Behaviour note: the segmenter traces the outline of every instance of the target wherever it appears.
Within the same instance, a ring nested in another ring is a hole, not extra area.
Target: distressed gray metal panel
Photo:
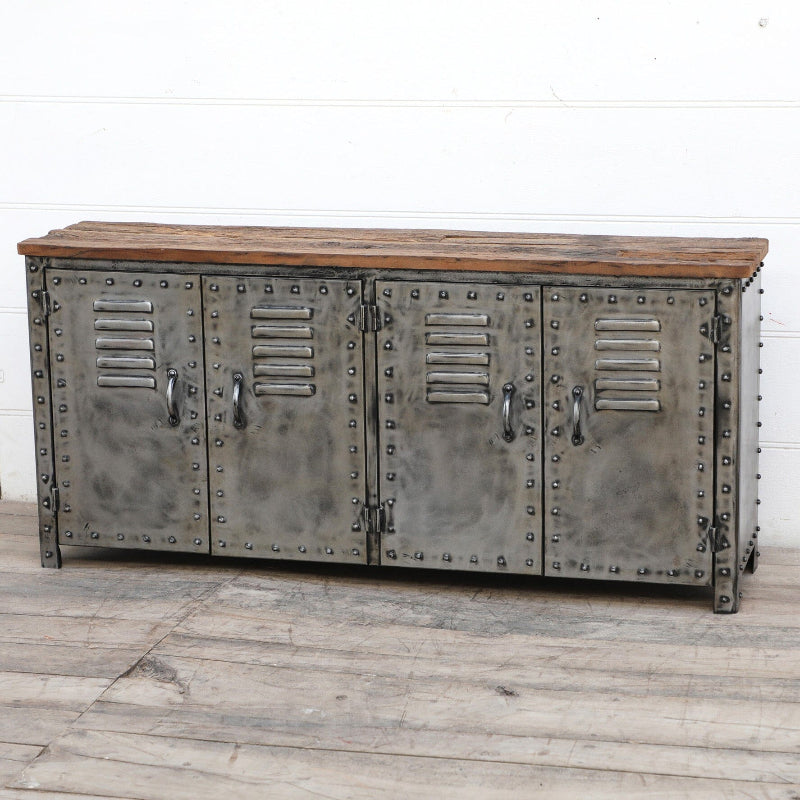
[[[47,283],[51,299],[50,336],[55,450],[61,501],[59,515],[62,542],[70,544],[208,552],[208,540],[201,298],[198,276],[141,273],[108,273],[47,270]],[[131,322],[151,322],[131,331]],[[101,331],[95,327],[99,319],[105,320]]]
[[[36,452],[37,491],[40,550],[42,567],[61,567],[61,557],[58,539],[57,499],[58,493],[53,450],[52,421],[52,403],[50,383],[50,357],[47,333],[51,306],[50,299],[45,287],[45,269],[48,262],[45,258],[26,257],[26,280],[28,295],[28,314],[30,351],[32,378],[34,437]]]
[[[538,574],[541,570],[541,532],[540,493],[541,458],[540,399],[540,292],[538,287],[472,283],[377,281],[377,300],[385,322],[378,334],[380,492],[386,513],[386,529],[381,546],[382,564]]]
[[[714,310],[714,292],[648,289],[635,290],[579,287],[544,288],[545,476],[545,571],[546,575],[709,585],[711,581],[711,548],[707,537],[713,514],[714,421],[714,346],[706,335]],[[626,341],[616,356],[620,364],[604,364],[608,346],[597,343],[615,338]],[[642,341],[643,351],[632,350],[628,342],[634,338]]]
[[[274,278],[211,277],[203,278],[206,347],[212,552],[223,555],[365,563],[368,555],[362,509],[365,499],[363,335],[357,327],[363,287],[360,281]],[[296,372],[306,375],[287,376],[286,367]]]

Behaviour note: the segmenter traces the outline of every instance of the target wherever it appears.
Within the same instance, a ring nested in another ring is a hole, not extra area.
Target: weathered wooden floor
[[[761,567],[747,579],[742,611],[736,616],[714,616],[709,595],[695,591],[566,582],[323,568],[68,548],[62,571],[40,569],[33,506],[1,503],[0,525],[0,797],[21,800],[288,798],[481,798],[800,798],[800,550],[762,548]]]

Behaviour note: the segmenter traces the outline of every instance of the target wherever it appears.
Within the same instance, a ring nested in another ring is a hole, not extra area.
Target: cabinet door
[[[540,505],[540,293],[538,287],[478,284],[378,281],[377,297],[384,324],[378,336],[380,494],[387,518],[381,549],[382,563],[419,567],[495,570],[536,574],[541,566]]]
[[[196,277],[167,274],[48,270],[47,281],[52,311],[49,323],[56,473],[60,494],[59,524],[63,543],[72,544],[165,549],[208,552],[207,492],[200,280]]]
[[[365,563],[366,539],[361,513],[365,495],[363,336],[357,326],[362,294],[362,282],[330,279],[204,277],[212,548],[214,554]]]
[[[544,290],[545,472],[545,575],[701,584],[711,583],[711,554],[707,532],[713,513],[714,346],[706,335],[714,312],[714,292],[685,290],[617,290],[557,287]]]

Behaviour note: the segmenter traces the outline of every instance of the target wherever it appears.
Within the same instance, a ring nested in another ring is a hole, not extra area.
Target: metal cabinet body
[[[757,558],[758,336],[760,266],[741,277],[670,274],[689,270],[680,264],[652,277],[627,268],[608,278],[597,265],[574,274],[574,256],[533,269],[528,261],[543,247],[500,235],[505,251],[502,271],[451,266],[441,235],[422,269],[412,269],[431,232],[420,232],[393,263],[371,252],[403,238],[393,232],[361,231],[322,259],[317,239],[330,246],[334,231],[262,231],[262,250],[228,248],[173,260],[163,256],[172,235],[184,257],[190,229],[106,225],[93,254],[91,241],[101,223],[86,223],[19,246],[27,261],[43,565],[60,566],[60,544],[176,550],[224,555],[681,584],[713,588],[715,611],[738,609],[740,573]],[[740,273],[767,250],[765,243],[742,245]],[[492,238],[471,248],[491,262],[499,241]],[[732,240],[698,240],[718,249]],[[128,240],[134,227],[139,248],[132,252]],[[126,241],[109,246],[109,231]],[[241,229],[223,229],[226,242]],[[448,234],[457,243],[474,235]]]

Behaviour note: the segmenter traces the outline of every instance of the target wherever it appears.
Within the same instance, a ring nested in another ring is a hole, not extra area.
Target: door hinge
[[[50,509],[52,513],[56,513],[59,509],[60,504],[60,500],[59,489],[55,485],[51,485],[50,490]]]
[[[709,338],[715,345],[719,343],[721,331],[721,315],[715,315],[711,320],[709,328]]]
[[[362,513],[365,529],[368,536],[382,535],[385,531],[386,518],[383,503],[376,506],[371,506],[364,504],[362,508]]]
[[[51,310],[51,300],[49,292],[45,289],[42,289],[40,292],[39,298],[42,308],[43,316],[46,318],[50,316]]]
[[[710,545],[712,553],[717,553],[730,548],[730,543],[722,530],[715,526],[710,526],[708,529],[708,541]]]
[[[361,304],[359,314],[359,330],[363,332],[378,332],[381,328],[381,320],[379,310],[376,304]]]

